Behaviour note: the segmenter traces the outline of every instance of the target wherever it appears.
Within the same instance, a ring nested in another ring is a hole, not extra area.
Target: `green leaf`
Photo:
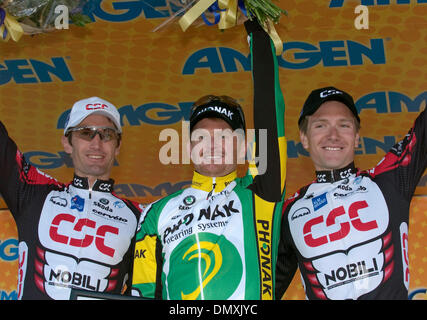
[[[273,21],[274,23],[278,23],[280,18],[282,14],[287,15],[287,12],[276,5],[269,0],[245,0],[245,6],[248,12],[248,18],[251,19],[255,16],[261,24],[265,24],[266,21],[269,20]]]

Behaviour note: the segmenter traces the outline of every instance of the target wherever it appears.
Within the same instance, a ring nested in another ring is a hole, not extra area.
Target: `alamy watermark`
[[[367,6],[363,5],[359,5],[355,7],[354,13],[359,15],[355,18],[354,23],[354,25],[357,30],[365,29],[369,29],[369,10]]]
[[[224,164],[243,164],[247,161],[251,164],[249,169],[257,171],[252,174],[264,174],[267,169],[267,129],[248,129],[245,133],[243,129],[234,130],[228,129],[216,129],[212,132],[205,129],[197,129],[193,130],[190,138],[189,121],[182,121],[181,132],[171,128],[164,129],[160,132],[159,141],[166,142],[159,150],[159,159],[161,163],[165,165],[174,164],[188,164],[192,163],[197,165]],[[255,152],[255,136],[257,140],[258,153]]]
[[[69,17],[70,19],[69,12],[69,8],[65,5],[59,5],[55,7],[55,11],[54,11],[58,16],[55,18],[54,25],[56,29],[69,29]]]

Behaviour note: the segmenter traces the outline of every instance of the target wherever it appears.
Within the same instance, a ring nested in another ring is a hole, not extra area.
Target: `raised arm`
[[[17,165],[16,160],[17,148],[15,143],[9,138],[8,133],[5,127],[1,121],[0,124],[0,193],[3,197],[7,203],[10,208],[12,206],[16,208],[16,201],[11,201],[16,198],[16,191],[14,191],[17,177]]]
[[[413,126],[402,140],[395,144],[387,154],[383,158],[376,167],[370,171],[371,176],[388,175],[392,181],[393,185],[397,187],[405,198],[410,201],[421,178],[427,166],[427,115],[425,110],[418,115]]]
[[[9,136],[4,124],[0,120],[0,192],[12,214],[16,218],[20,212],[20,205],[28,202],[27,196],[32,193],[27,191],[30,185],[46,186],[53,185],[60,187],[62,185],[54,179],[46,175],[39,171],[34,167],[28,164],[14,142]]]
[[[286,141],[284,133],[284,118],[285,108],[283,96],[280,87],[278,65],[275,53],[275,49],[269,36],[256,21],[247,20],[245,24],[247,32],[250,37],[251,57],[252,70],[254,93],[254,113],[255,139],[256,143],[255,150],[255,159],[258,159],[258,169],[253,161],[249,163],[249,172],[254,178],[254,182],[250,187],[258,196],[267,201],[272,202],[276,202],[281,201],[285,186],[287,151],[286,148]],[[266,129],[267,137],[263,140],[260,135],[262,129]]]

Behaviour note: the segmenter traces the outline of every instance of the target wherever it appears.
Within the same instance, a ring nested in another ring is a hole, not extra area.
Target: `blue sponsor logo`
[[[185,63],[183,69],[182,74],[186,75],[193,74],[199,69],[206,69],[213,73],[236,72],[241,70],[250,71],[251,67],[250,55],[245,55],[238,51],[237,50],[225,47],[207,47],[199,50],[191,54]]]
[[[56,153],[47,152],[43,151],[29,151],[24,153],[24,157],[29,164],[34,166],[39,169],[44,170],[51,169],[55,169],[60,167],[65,166],[69,168],[74,168],[71,156],[64,151],[59,151]],[[119,164],[116,159],[113,166],[118,166]]]
[[[278,59],[279,66],[289,69],[306,69],[321,64],[325,67],[348,66],[362,65],[366,63],[368,59],[374,64],[386,64],[384,44],[384,39],[370,39],[370,45],[368,46],[358,42],[350,40],[321,41],[317,46],[309,43],[296,41],[294,42],[284,42],[284,53]]]
[[[423,294],[426,295],[425,298],[426,300],[427,298],[427,289],[425,288],[419,288],[412,290],[408,295],[408,300],[415,300],[415,296]]]
[[[314,211],[316,211],[326,205],[328,202],[327,203],[326,193],[324,193],[316,197],[312,198],[312,200]]]
[[[73,168],[72,160],[69,155],[62,151],[56,153],[52,153],[43,151],[27,151],[24,155],[28,163],[41,170],[56,169],[64,166],[68,168]],[[376,139],[368,137],[361,137],[359,146],[355,150],[355,155],[376,154],[383,152],[388,152],[392,146],[394,146],[398,140],[398,138],[394,136],[384,136],[383,139]],[[297,158],[301,156],[309,157],[309,153],[305,150],[299,141],[291,140],[287,140],[287,148],[288,158]],[[116,159],[113,166],[120,166]]]
[[[156,0],[118,1],[111,2],[112,9],[106,10],[106,6],[103,5],[103,0],[93,0],[88,2],[83,9],[83,13],[89,16],[94,21],[99,20],[103,20],[111,22],[127,22],[139,18],[152,19],[169,17],[179,10],[183,8],[183,5],[177,5],[177,1],[161,0]]]
[[[377,6],[391,5],[389,4],[407,5],[412,3],[416,3],[420,4],[427,3],[427,0],[395,0],[389,1],[391,0],[360,0],[360,5],[372,6],[379,5]],[[344,3],[344,0],[330,0],[329,8],[343,7]],[[353,2],[352,0],[351,5],[357,6]]]
[[[115,201],[113,204],[114,207],[117,208],[122,208],[126,205],[121,201]]]
[[[84,206],[85,200],[77,195],[71,198],[71,209],[76,209],[81,212],[84,210]]]
[[[371,155],[380,153],[384,152],[385,153],[389,151],[396,143],[399,140],[394,136],[384,136],[383,140],[379,140],[368,137],[361,137],[359,145],[355,150],[355,155]],[[309,154],[304,148],[300,142],[292,140],[287,141],[287,148],[288,158],[297,158],[301,156],[309,157]]]
[[[383,39],[370,39],[370,44],[366,45],[352,40],[320,41],[317,45],[301,41],[285,42],[283,45],[283,54],[277,57],[279,66],[286,69],[307,69],[321,64],[325,67],[348,66],[353,66],[366,64],[369,60],[372,64],[386,64],[386,57]],[[199,50],[191,54],[184,64],[182,74],[187,75],[193,74],[200,69],[205,69],[213,73],[236,72],[240,70],[250,71],[250,56],[233,49],[224,47],[207,47]]]
[[[363,109],[374,109],[378,113],[395,113],[402,112],[403,110],[402,106],[405,106],[408,112],[420,112],[422,106],[427,105],[427,90],[414,97],[413,99],[399,92],[389,91],[390,92],[382,91],[379,92],[373,92],[365,95],[358,99],[355,104],[357,109],[360,114]]]
[[[16,239],[10,238],[12,239],[3,240],[5,241],[0,240],[0,260],[9,261],[7,262],[13,261],[18,259],[19,255],[18,244],[18,240]]]
[[[17,84],[46,83],[58,80],[64,82],[74,81],[68,65],[63,57],[52,57],[50,62],[46,62],[33,59],[15,59],[0,61],[0,85],[4,85],[13,80]]]
[[[13,291],[8,293],[8,292],[1,290],[0,291],[0,300],[17,300],[18,298],[17,291]]]
[[[397,140],[395,136],[384,136],[384,140],[378,140],[368,137],[361,137],[359,145],[355,150],[355,155],[363,155],[376,154],[380,151],[387,152],[396,144]],[[309,153],[305,150],[300,142],[296,142],[292,140],[290,140],[287,145],[288,151],[288,158],[298,158],[299,155],[308,157]]]
[[[121,116],[121,123],[123,127],[128,124],[131,126],[152,125],[165,126],[172,125],[184,120],[188,121],[191,107],[193,102],[180,102],[175,105],[155,102],[143,104],[137,107],[130,105],[126,105],[118,109]],[[418,113],[427,103],[427,90],[415,96],[410,97],[403,93],[392,91],[380,91],[369,93],[359,98],[355,103],[359,113],[366,109],[374,110],[379,114],[387,113],[414,112]],[[72,158],[62,150],[55,153],[40,151],[30,151],[23,154],[29,163],[40,169],[55,169],[64,166],[69,168],[73,168]],[[356,155],[369,154],[377,154],[383,152],[388,152],[395,143],[400,140],[394,136],[385,136],[381,139],[375,139],[368,137],[361,137],[360,145],[355,151]],[[288,140],[287,150],[289,158],[297,158],[300,156],[310,156],[298,141]],[[63,129],[70,110],[66,110],[60,116],[57,122],[57,129]],[[114,166],[119,165],[116,159]]]
[[[158,102],[153,103],[148,103],[135,107],[132,105],[126,105],[118,109],[121,117],[121,123],[124,127],[126,122],[131,126],[139,126],[145,124],[149,125],[168,126],[179,122],[183,120],[188,121],[191,107],[194,102],[180,102],[175,105]],[[421,93],[413,98],[409,97],[403,93],[390,91],[382,91],[369,93],[359,98],[355,104],[360,114],[365,109],[373,109],[378,113],[394,113],[406,111],[411,112],[419,112],[427,101],[427,91]],[[59,156],[62,160],[55,160],[59,155],[52,156],[45,154],[50,160],[44,159],[43,162],[48,162],[44,165],[51,166],[50,161],[60,161],[65,162],[70,168],[72,164],[66,154],[60,153]],[[63,129],[70,110],[65,110],[59,117],[57,123],[57,129]],[[40,159],[39,167],[44,166]]]

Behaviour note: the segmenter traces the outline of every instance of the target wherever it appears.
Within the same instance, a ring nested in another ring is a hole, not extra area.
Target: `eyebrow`
[[[317,118],[319,119],[314,119],[313,118],[312,123],[319,122],[329,122],[329,119],[325,118]],[[353,119],[349,118],[341,118],[337,120],[340,122],[353,122]]]

